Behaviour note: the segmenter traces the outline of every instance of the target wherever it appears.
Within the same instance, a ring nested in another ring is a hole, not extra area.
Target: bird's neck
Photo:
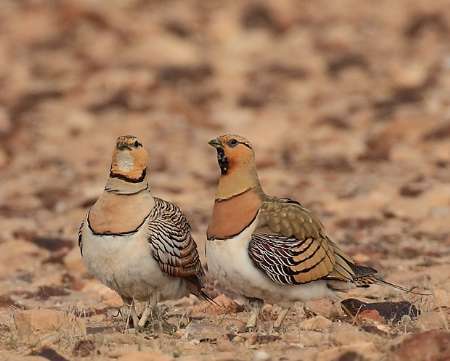
[[[215,199],[218,200],[226,200],[236,196],[252,188],[256,193],[263,194],[263,192],[259,180],[255,167],[247,167],[242,169],[231,169],[225,174],[221,175],[217,189]]]
[[[209,226],[208,224],[207,236],[209,240],[220,239],[229,239],[238,235],[248,227],[255,221],[263,201],[263,194],[260,188],[248,188],[242,192],[225,199],[216,199],[214,205],[213,212]]]
[[[155,204],[154,200],[150,192],[147,178],[147,174],[142,181],[134,183],[118,178],[110,177],[106,185],[103,193],[89,211],[89,224],[93,231],[100,234],[115,234],[126,233],[136,231],[148,215]]]
[[[105,187],[105,192],[120,195],[131,195],[140,193],[149,190],[148,175],[146,169],[143,169],[139,174],[141,175],[136,178],[130,178],[123,174],[119,173],[115,173],[111,172]]]

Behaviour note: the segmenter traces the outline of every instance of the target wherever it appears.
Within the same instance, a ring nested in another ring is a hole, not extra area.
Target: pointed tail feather
[[[332,246],[336,259],[335,269],[333,271],[327,278],[331,281],[328,285],[333,289],[340,290],[334,283],[330,283],[334,281],[341,281],[352,282],[357,287],[368,287],[373,284],[382,284],[408,293],[427,296],[432,295],[430,292],[422,292],[414,291],[415,287],[408,288],[397,285],[384,280],[381,276],[377,276],[377,270],[371,267],[355,264],[353,260],[340,249],[335,243],[330,240],[328,240]]]
[[[204,291],[205,287],[205,274],[203,270],[203,269],[198,273],[199,274],[189,278],[189,291],[196,296],[202,300],[205,300],[218,307],[223,307],[216,302],[215,302],[213,298],[212,297],[208,295],[208,293]]]
[[[430,292],[422,292],[414,291],[415,288],[417,288],[417,286],[414,286],[410,288],[406,288],[396,284],[386,281],[380,277],[374,277],[378,283],[389,286],[402,291],[413,294],[426,296],[430,296],[433,294]]]
[[[203,290],[205,289],[200,289],[199,292],[199,297],[203,300],[205,300],[209,302],[215,306],[221,308],[223,307],[219,304],[210,296]]]
[[[409,288],[404,287],[384,280],[381,276],[376,275],[377,271],[371,267],[353,264],[349,264],[355,274],[354,280],[354,284],[358,287],[368,287],[372,284],[380,284],[388,286],[408,293],[427,296],[432,295],[432,293],[427,293],[415,291],[416,286]]]

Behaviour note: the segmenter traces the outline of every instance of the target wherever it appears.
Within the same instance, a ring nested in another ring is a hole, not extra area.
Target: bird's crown
[[[138,138],[132,135],[125,135],[123,136],[119,136],[116,141],[116,149],[120,150],[129,149],[127,150],[132,150],[133,148],[137,148],[142,147],[142,143],[138,140]]]
[[[213,139],[209,142],[209,144],[216,148],[235,148],[240,145],[244,145],[245,146],[249,149],[253,149],[251,144],[250,141],[240,135],[226,134]]]

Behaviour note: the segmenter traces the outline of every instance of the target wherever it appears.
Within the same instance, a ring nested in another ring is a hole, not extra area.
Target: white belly
[[[143,231],[144,226],[137,232],[131,235],[119,236],[103,236],[94,235],[86,225],[83,234],[83,259],[90,273],[106,285],[116,291],[123,297],[144,301],[148,300],[151,295],[158,291],[161,300],[178,298],[188,294],[185,281],[179,278],[171,277],[161,271],[158,264],[152,256],[151,248]]]
[[[275,283],[266,275],[262,271],[255,267],[248,254],[248,245],[255,226],[251,225],[239,235],[231,239],[225,240],[213,240],[207,242],[206,249],[208,268],[213,278],[217,280],[220,286],[229,292],[249,298],[259,298],[271,303],[278,303],[286,301],[301,301],[328,296],[333,296],[333,292],[327,287],[325,281],[315,281],[307,284],[299,285],[283,285]]]

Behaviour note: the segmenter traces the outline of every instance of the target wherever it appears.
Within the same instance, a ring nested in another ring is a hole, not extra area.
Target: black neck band
[[[115,173],[112,171],[110,171],[110,175],[108,175],[112,178],[116,178],[122,180],[126,182],[134,183],[138,183],[143,182],[146,176],[146,168],[144,168],[144,170],[142,172],[140,177],[136,179],[134,178],[130,178],[122,174]]]

